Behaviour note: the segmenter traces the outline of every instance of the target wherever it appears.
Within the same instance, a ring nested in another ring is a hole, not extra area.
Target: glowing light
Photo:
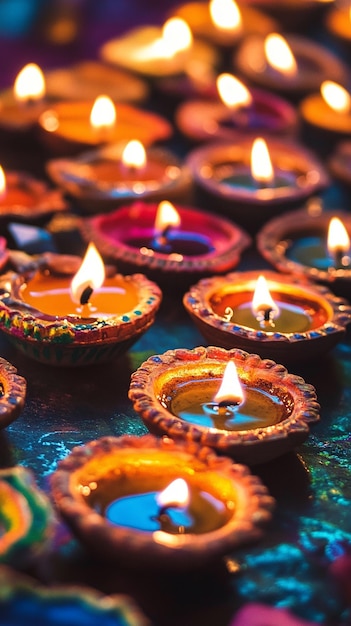
[[[217,81],[216,82],[218,91],[221,99],[228,108],[235,108],[245,106],[249,106],[252,102],[252,97],[249,91],[242,82],[232,75],[227,73],[223,73],[217,77]]]
[[[39,66],[33,63],[28,64],[20,71],[15,80],[14,87],[14,96],[16,100],[24,102],[32,100],[41,100],[45,95],[46,88],[45,87],[45,81],[43,73]]]
[[[251,170],[252,176],[257,182],[266,184],[272,182],[274,179],[274,172],[268,148],[266,142],[261,138],[257,138],[253,143],[251,154]]]
[[[98,251],[93,243],[90,243],[87,250],[81,265],[71,282],[71,297],[73,301],[78,304],[81,304],[81,297],[86,288],[90,288],[94,290],[102,286],[105,279],[105,270],[103,261]]]
[[[184,507],[188,505],[189,501],[189,489],[187,484],[185,480],[181,478],[173,480],[161,493],[157,494],[156,499],[158,506],[163,508],[170,507]]]
[[[269,290],[267,282],[264,276],[260,275],[257,281],[252,301],[252,310],[254,315],[258,316],[263,313],[263,318],[266,311],[270,312],[269,313],[269,320],[279,315],[279,309],[272,297]]]
[[[90,123],[93,128],[98,129],[107,128],[111,128],[115,125],[116,121],[116,110],[114,104],[108,96],[102,95],[97,97],[93,105],[90,116]]]
[[[179,213],[171,203],[167,201],[162,201],[158,206],[155,221],[155,231],[163,233],[167,228],[172,227],[177,227],[180,225],[181,221]]]
[[[0,167],[0,200],[7,196],[6,195],[6,179],[4,171],[1,165]]]
[[[332,81],[324,81],[321,85],[320,90],[323,98],[330,108],[338,112],[343,113],[349,113],[351,106],[351,97],[349,93],[345,88],[338,84]]]
[[[270,65],[275,69],[288,76],[294,76],[297,72],[297,66],[295,58],[286,40],[281,35],[273,33],[267,36],[264,43],[265,55]]]
[[[146,152],[143,145],[140,141],[136,140],[132,140],[128,142],[123,151],[121,159],[124,166],[128,168],[142,169],[146,164]]]
[[[209,6],[210,15],[213,23],[217,28],[228,31],[241,29],[242,21],[240,10],[234,0],[211,0]]]
[[[213,400],[216,403],[239,404],[243,402],[244,398],[244,393],[239,378],[235,364],[233,361],[228,361],[225,369],[220,387]]]
[[[193,39],[191,31],[187,23],[181,18],[174,17],[166,21],[162,29],[162,38],[172,52],[171,57],[180,51],[189,49],[192,45]]]
[[[350,250],[350,238],[346,229],[342,221],[338,217],[333,217],[330,221],[328,231],[328,235],[327,242],[328,250],[330,254],[341,253],[347,254]]]

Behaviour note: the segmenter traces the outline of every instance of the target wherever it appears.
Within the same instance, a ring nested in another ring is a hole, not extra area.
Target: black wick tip
[[[270,322],[272,311],[272,309],[271,308],[267,308],[264,310],[263,317],[264,321],[266,322]]]
[[[235,407],[240,405],[242,401],[233,399],[234,400],[225,400],[218,402],[218,408],[223,409],[225,409],[231,406]]]
[[[93,289],[89,284],[83,291],[80,297],[80,303],[81,305],[85,305],[88,304],[89,301],[92,294],[94,290]]]

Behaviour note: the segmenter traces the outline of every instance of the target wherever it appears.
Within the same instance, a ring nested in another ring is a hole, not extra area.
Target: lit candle
[[[290,376],[283,366],[278,366],[271,360],[269,366],[256,354],[250,354],[237,349],[228,351],[211,345],[207,348],[199,347],[192,350],[170,350],[163,354],[150,357],[132,376],[129,395],[139,413],[150,430],[190,441],[200,440],[204,444],[223,452],[229,453],[241,461],[257,463],[282,453],[291,447],[291,440],[307,434],[304,427],[299,428],[307,417],[308,422],[318,419],[319,405],[315,403],[316,396],[313,388],[294,376]]]
[[[338,142],[343,138],[351,136],[351,95],[343,86],[331,80],[322,81],[319,92],[314,93],[306,97],[301,103],[299,107],[300,114],[303,122],[306,139],[320,152],[328,154],[332,146]]]
[[[146,475],[143,480],[140,476],[138,482],[138,493],[128,493],[108,504],[104,513],[108,521],[119,526],[147,532],[164,532],[172,534],[186,534],[190,533],[197,534],[210,531],[222,525],[225,518],[226,508],[224,503],[207,493],[194,488],[189,489],[187,482],[182,478],[175,479],[161,491],[148,491],[151,477]],[[134,489],[131,483],[130,490]]]
[[[304,95],[318,89],[322,81],[330,78],[340,82],[346,80],[347,70],[343,63],[327,49],[318,44],[300,36],[290,35],[284,38],[277,33],[271,33],[266,37],[253,35],[246,38],[240,46],[235,57],[235,66],[240,73],[252,82],[294,98],[299,98]]]
[[[166,21],[162,27],[144,26],[130,31],[119,38],[106,42],[102,47],[100,53],[103,59],[108,62],[149,76],[167,76],[183,72],[192,55],[194,44],[191,30],[186,21],[178,17],[173,17]]]
[[[207,2],[200,2],[195,0],[180,6],[175,9],[175,14],[185,20],[189,25],[194,35],[203,38],[216,45],[225,48],[229,48],[236,44],[243,36],[253,32],[266,34],[272,31],[277,26],[275,21],[270,17],[258,10],[241,2],[240,8],[235,0],[210,0]]]
[[[248,244],[250,240],[244,231],[224,218],[178,204],[173,205],[166,200],[158,204],[149,204],[145,202],[137,202],[122,207],[108,214],[94,217],[81,221],[81,230],[84,238],[88,241],[94,241],[100,250],[109,258],[114,258],[121,270],[129,272],[138,269],[144,271],[157,282],[166,279],[164,288],[175,287],[179,282],[182,286],[195,277],[224,271],[226,266],[232,267],[237,264],[241,252]]]
[[[274,286],[276,294],[273,299],[266,278],[262,274],[257,280],[252,298],[250,299],[252,292],[246,290],[246,284],[241,291],[234,290],[212,295],[210,299],[210,304],[214,312],[229,322],[257,330],[275,333],[291,333],[304,332],[323,323],[326,319],[326,310],[323,317],[323,311],[313,299],[304,298],[302,293],[299,294],[287,291],[276,292],[278,286]]]
[[[57,150],[74,151],[81,150],[85,147],[90,147],[108,143],[117,143],[121,141],[129,141],[131,136],[147,145],[155,141],[167,138],[172,133],[170,124],[159,115],[138,109],[130,105],[119,103],[117,108],[108,96],[99,96],[94,103],[87,101],[58,102],[42,114],[39,120],[41,139],[53,149]]]
[[[209,207],[227,214],[250,232],[254,232],[275,214],[309,197],[319,189],[323,188],[329,184],[329,178],[323,166],[313,154],[297,143],[269,138],[269,144],[261,137],[254,139],[245,136],[232,143],[209,143],[194,150],[189,154],[186,162],[192,173],[198,193],[198,201],[206,201]],[[243,206],[247,207],[249,211],[243,211]]]
[[[106,437],[75,448],[67,458],[62,460],[51,481],[54,501],[59,511],[74,531],[92,551],[137,568],[146,567],[148,571],[161,568],[169,570],[188,569],[209,563],[237,545],[257,537],[257,532],[263,521],[269,519],[273,501],[257,477],[251,477],[248,469],[233,463],[231,459],[219,457],[213,452],[193,442],[172,441],[168,438],[158,438],[148,435],[141,437]]]
[[[125,241],[126,244],[138,248],[142,248],[141,253],[145,253],[144,249],[150,249],[165,254],[177,255],[196,256],[208,253],[212,250],[212,244],[210,238],[194,231],[187,231],[183,228],[179,228],[181,225],[181,217],[173,204],[167,201],[162,201],[157,208],[152,236],[149,238],[144,230],[144,236],[140,237],[135,236]]]
[[[328,232],[323,236],[314,232],[301,233],[299,237],[291,241],[290,245],[286,251],[287,257],[308,266],[323,270],[328,270],[329,268],[342,269],[351,269],[350,246],[350,238],[346,229],[342,221],[338,217],[334,217],[329,220]]]
[[[13,90],[4,91],[0,96],[0,126],[5,130],[13,132],[24,132],[30,129],[37,122],[39,117],[45,106],[45,97],[46,89],[44,76],[40,67],[33,63],[28,63],[18,74],[14,83]]]
[[[288,275],[267,272],[259,277],[255,271],[228,274],[204,279],[193,285],[183,297],[183,304],[194,322],[209,344],[229,348],[239,347],[245,350],[257,352],[261,357],[272,358],[284,363],[316,357],[334,347],[343,337],[351,318],[351,308],[341,299],[334,296],[328,289]]]
[[[129,284],[121,276],[117,275],[105,279],[103,262],[94,244],[90,244],[87,250],[81,266],[71,282],[66,277],[58,276],[45,272],[38,272],[20,287],[20,297],[26,304],[46,315],[55,317],[68,318],[94,318],[105,319],[119,315],[136,307],[138,303],[137,288]]]
[[[129,276],[117,274],[106,277],[103,262],[94,245],[89,245],[83,261],[72,280],[72,264],[78,266],[79,259],[70,257],[71,262],[67,264],[66,257],[52,254],[33,263],[20,274],[10,273],[3,276],[0,299],[0,326],[18,348],[36,360],[57,365],[79,365],[110,360],[128,349],[153,321],[161,300],[161,293],[158,287],[141,274]]]
[[[188,194],[192,183],[189,170],[181,164],[174,154],[162,148],[154,147],[145,147],[140,140],[131,140],[126,143],[122,142],[102,147],[96,150],[81,154],[74,158],[51,159],[47,164],[47,170],[53,181],[78,200],[79,204],[87,210],[99,213],[109,209],[113,209],[120,204],[137,199],[155,200],[159,199],[179,199]]]
[[[257,245],[260,252],[270,263],[281,271],[292,273],[329,286],[333,293],[349,298],[349,294],[351,275],[351,265],[350,242],[351,228],[350,215],[346,212],[337,212],[323,211],[317,203],[311,203],[310,207],[285,213],[283,217],[276,217],[265,224],[257,235]],[[330,226],[332,217],[338,217],[337,221],[332,220],[332,229]],[[330,231],[329,244],[328,241],[328,231]]]
[[[257,134],[260,130],[269,133],[293,133],[297,125],[297,118],[295,110],[288,102],[277,96],[262,90],[247,88],[245,84],[233,75],[228,73],[223,73],[216,78],[216,89],[220,97],[220,101],[211,93],[212,97],[200,100],[187,100],[179,106],[176,112],[176,122],[182,132],[189,137],[198,141],[214,138],[238,141],[238,131],[245,131],[245,133]]]

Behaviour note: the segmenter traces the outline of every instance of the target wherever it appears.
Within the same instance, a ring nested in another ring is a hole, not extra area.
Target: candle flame
[[[103,261],[98,251],[93,243],[90,243],[88,247],[81,265],[71,282],[71,297],[73,302],[80,304],[82,294],[87,287],[91,287],[93,289],[97,289],[102,286],[105,279],[105,270]]]
[[[179,213],[171,203],[167,201],[162,201],[158,206],[155,221],[155,228],[156,232],[164,232],[167,228],[172,227],[176,227],[180,225],[181,221]]]
[[[239,404],[243,402],[244,398],[244,393],[242,388],[234,361],[228,361],[228,362],[224,371],[223,378],[220,387],[213,400],[216,403]]]
[[[115,125],[117,116],[115,106],[110,97],[103,95],[99,95],[96,99],[93,105],[90,116],[90,123],[93,128],[98,129],[107,128],[111,128]]]
[[[274,172],[268,148],[264,139],[260,138],[256,138],[253,143],[251,153],[251,173],[253,178],[260,183],[271,183],[274,179]]]
[[[5,173],[1,165],[0,167],[0,199],[3,199],[6,195],[6,180]]]
[[[331,108],[335,111],[342,113],[349,113],[351,106],[351,96],[345,88],[338,84],[332,81],[327,80],[322,83],[320,89],[323,98],[330,108]]]
[[[181,18],[173,17],[165,22],[162,29],[162,38],[172,52],[171,53],[171,57],[181,51],[189,49],[192,45],[193,41],[191,30],[186,21]]]
[[[297,64],[290,47],[285,39],[280,34],[273,33],[266,37],[264,44],[265,55],[270,65],[275,69],[290,77],[295,76],[297,72]]]
[[[16,100],[24,102],[31,100],[41,100],[45,95],[46,88],[45,85],[45,81],[43,73],[39,66],[33,63],[30,63],[23,67],[15,79],[14,88],[14,96]]]
[[[271,312],[271,316],[276,317],[279,313],[279,309],[272,297],[269,290],[267,282],[264,276],[260,275],[257,280],[254,293],[252,300],[252,310],[255,317],[263,311],[270,310]]]
[[[123,151],[121,159],[124,166],[128,168],[142,169],[146,164],[146,153],[145,149],[143,145],[140,141],[136,140],[132,140],[128,142]]]
[[[337,250],[342,251],[340,252],[348,253],[350,249],[350,238],[344,225],[342,221],[338,217],[333,217],[330,221],[328,231],[328,235],[327,242],[328,250],[332,255]]]
[[[216,82],[218,91],[221,99],[228,108],[234,108],[251,105],[252,101],[252,97],[249,91],[242,82],[232,75],[228,73],[223,73],[217,77],[217,81]]]
[[[210,0],[209,8],[211,19],[215,27],[219,29],[228,31],[233,30],[239,30],[242,25],[242,20],[240,11],[237,4],[234,0]]]
[[[186,507],[189,503],[189,489],[187,484],[185,480],[181,478],[173,480],[161,493],[157,494],[156,499],[158,506],[163,508],[168,507]]]

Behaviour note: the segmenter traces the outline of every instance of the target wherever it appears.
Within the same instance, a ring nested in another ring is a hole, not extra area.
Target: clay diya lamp
[[[64,158],[52,160],[47,163],[47,171],[53,181],[78,201],[79,205],[89,212],[102,212],[114,209],[120,204],[139,199],[147,200],[164,199],[181,199],[190,193],[191,185],[190,171],[169,151],[161,148],[151,147],[145,149],[142,143],[136,140],[126,143],[115,144],[82,154],[75,158]]]
[[[44,626],[64,626],[68,624],[81,623],[99,624],[101,626],[108,626],[112,623],[121,626],[147,626],[148,623],[132,600],[125,595],[106,596],[91,588],[72,585],[44,586],[35,580],[3,565],[0,569],[1,602],[2,619],[8,624],[22,624],[28,621],[28,617]]]
[[[351,17],[350,6],[347,4],[337,4],[326,14],[325,24],[328,31],[337,41],[341,46],[343,51],[348,55],[350,54],[351,30]]]
[[[238,49],[234,59],[236,70],[252,83],[283,94],[296,100],[307,94],[318,90],[321,83],[325,80],[331,79],[343,84],[347,79],[347,70],[343,63],[326,48],[306,38],[296,35],[290,35],[284,38],[276,33],[272,33],[266,37],[255,35],[246,38]]]
[[[239,5],[233,0],[212,0],[209,2],[189,2],[176,8],[174,14],[183,19],[189,26],[196,37],[200,37],[222,48],[233,48],[244,37],[251,33],[267,34],[277,27],[276,23],[272,18],[257,10],[247,5]]]
[[[341,85],[329,80],[323,82],[320,87],[320,91],[309,95],[300,103],[299,110],[300,116],[302,120],[305,139],[308,142],[318,151],[328,155],[330,151],[338,141],[351,137],[351,94]]]
[[[217,86],[220,98],[189,100],[181,105],[176,112],[176,123],[183,134],[195,141],[205,141],[210,139],[238,141],[238,131],[256,135],[261,132],[272,134],[294,134],[297,128],[297,115],[294,107],[281,98],[266,91],[255,89],[251,90],[235,77],[226,73],[217,77]]]
[[[110,67],[98,61],[92,60],[86,60],[68,67],[59,68],[46,73],[45,79],[48,96],[53,99],[62,100],[94,100],[97,94],[106,94],[115,102],[142,102],[148,97],[148,88],[145,82],[129,73],[117,68]]]
[[[76,257],[45,254],[20,272],[11,272],[0,276],[0,328],[15,346],[30,357],[47,364],[67,366],[79,366],[112,360],[126,351],[152,324],[161,300],[161,293],[158,287],[141,275],[123,276],[114,273],[105,278],[105,269],[100,256],[94,246],[89,246],[83,263]]]
[[[343,184],[347,187],[351,187],[351,140],[338,143],[334,149],[328,162],[329,169],[333,177]]]
[[[307,28],[312,22],[315,26],[317,20],[334,4],[334,0],[299,0],[298,4],[293,0],[249,0],[249,4],[267,13],[276,19],[281,26],[286,30],[290,31],[296,29],[300,31]]]
[[[0,95],[0,128],[1,132],[12,135],[16,134],[23,135],[31,131],[37,122],[39,117],[46,107],[45,99],[45,80],[42,71],[36,64],[30,63],[23,68],[16,77],[13,88],[3,91]]]
[[[182,205],[173,205],[166,200],[158,205],[139,202],[121,208],[111,214],[95,216],[81,221],[81,231],[84,238],[93,241],[104,256],[116,262],[121,271],[142,271],[167,288],[183,287],[190,284],[194,278],[224,272],[228,266],[233,267],[239,262],[241,252],[248,246],[251,240],[247,234],[240,228],[223,218]]]
[[[267,271],[259,276],[257,270],[230,274],[201,280],[184,295],[183,303],[187,311],[210,345],[214,345],[229,349],[236,347],[252,352],[257,352],[261,357],[270,358],[283,363],[314,358],[333,348],[343,337],[347,326],[351,321],[351,308],[345,301],[335,297],[326,287],[313,284],[291,276],[287,276]]]
[[[142,437],[106,437],[75,448],[67,458],[59,462],[57,471],[51,476],[52,495],[59,513],[88,548],[102,557],[133,567],[174,571],[198,568],[214,561],[236,548],[262,536],[262,524],[270,519],[273,500],[259,480],[251,475],[246,467],[234,464],[228,457],[219,458],[211,449],[190,441],[175,442],[168,438],[160,439],[147,435]]]
[[[25,379],[18,375],[16,368],[3,358],[0,358],[0,383],[1,387],[0,404],[0,428],[6,427],[18,417],[23,407],[26,394],[26,383]]]
[[[187,73],[187,67],[195,62],[213,65],[217,56],[214,50],[204,42],[198,40],[194,40],[190,28],[184,20],[177,17],[168,19],[162,26],[140,26],[120,36],[104,43],[100,50],[100,55],[103,60],[111,65],[120,67],[152,79],[158,79]]]
[[[106,96],[100,96],[94,101],[61,101],[40,115],[39,124],[39,135],[42,142],[54,152],[66,154],[78,153],[89,148],[96,148],[101,145],[128,141],[132,138],[137,139],[145,145],[169,138],[172,133],[171,125],[163,118],[157,114],[139,109],[131,105],[119,102],[116,107],[110,98]]]
[[[39,556],[47,546],[52,532],[52,525],[53,517],[51,507],[47,498],[37,487],[30,471],[20,466],[0,470],[0,519],[3,530],[0,539],[0,563],[12,563],[17,565],[27,563]]]
[[[199,201],[229,216],[250,232],[254,232],[271,217],[288,209],[302,202],[328,185],[330,180],[324,168],[314,155],[297,143],[275,139],[270,137],[265,140],[261,137],[254,140],[243,135],[236,143],[210,143],[195,149],[188,155],[187,164],[191,170]]]
[[[314,388],[300,377],[290,374],[282,365],[270,360],[261,360],[257,354],[250,354],[239,349],[225,350],[218,347],[199,347],[192,350],[180,349],[167,351],[163,354],[150,357],[132,376],[129,395],[135,409],[151,432],[168,435],[173,438],[200,443],[212,447],[217,451],[232,456],[237,461],[251,465],[268,461],[285,453],[303,442],[308,436],[310,424],[319,420],[319,406]]]
[[[351,275],[351,252],[350,247],[351,225],[351,217],[349,213],[340,211],[328,211],[314,210],[313,206],[309,209],[302,209],[284,214],[284,216],[273,219],[262,228],[257,237],[257,246],[262,256],[280,271],[306,277],[310,280],[325,284],[335,293],[349,299]]]
[[[62,192],[58,189],[52,189],[43,181],[39,180],[24,172],[14,171],[6,171],[6,173],[0,165],[0,222],[12,220],[34,223],[49,217],[55,213],[61,212],[67,210],[67,202],[63,199]]]

